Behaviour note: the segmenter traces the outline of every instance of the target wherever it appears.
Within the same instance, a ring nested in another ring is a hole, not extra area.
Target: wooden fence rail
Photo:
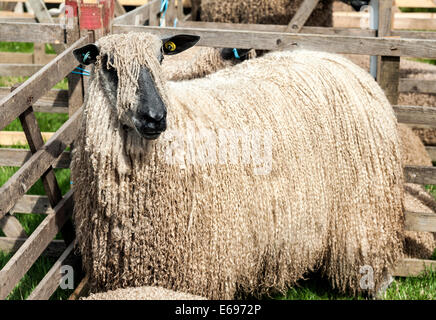
[[[436,47],[434,41],[425,39],[399,39],[387,37],[378,37],[380,38],[334,35],[304,34],[299,34],[279,32],[268,32],[237,30],[228,30],[193,28],[183,28],[161,27],[145,26],[113,25],[113,33],[144,32],[148,32],[162,37],[175,35],[183,33],[201,36],[198,46],[240,48],[266,50],[277,50],[296,49],[321,50],[325,52],[371,55],[394,56],[402,56],[428,58],[436,58]]]
[[[54,44],[64,43],[66,36],[65,30],[60,24],[42,23],[20,23],[4,22],[0,24],[0,41],[26,42],[47,43],[56,43]]]
[[[114,19],[114,23],[120,24],[133,25],[135,24],[140,25],[144,24],[146,20],[153,21],[157,21],[156,17],[161,5],[161,0],[154,0],[137,8],[125,14]],[[154,25],[153,22],[149,24]]]
[[[78,64],[76,60],[72,58],[72,51],[77,48],[83,46],[89,42],[88,36],[84,36],[75,42],[67,49],[23,83],[19,88],[0,100],[0,110],[3,110],[0,114],[0,130],[16,118],[49,90],[57,83],[67,76]]]
[[[53,136],[42,148],[32,155],[29,159],[0,189],[0,193],[2,196],[0,199],[0,218],[1,218],[12,209],[17,201],[56,161],[68,145],[70,145],[76,135],[80,122],[81,112],[76,112]]]
[[[0,272],[0,299],[5,299],[18,282],[30,268],[36,260],[50,243],[63,226],[71,214],[73,202],[72,191],[71,189],[53,210],[55,211],[47,216],[7,263]]]

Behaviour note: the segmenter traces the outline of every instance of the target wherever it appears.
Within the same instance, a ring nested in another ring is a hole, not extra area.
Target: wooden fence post
[[[290,22],[287,27],[285,32],[293,32],[297,33],[301,30],[308,19],[317,5],[319,1],[320,0],[304,0],[302,4],[300,6],[296,13],[292,18]]]
[[[70,118],[82,105],[84,100],[84,81],[82,75],[70,73],[67,77],[68,83],[68,110]],[[78,2],[75,0],[67,0],[66,5],[70,6],[68,9],[74,11],[69,13],[73,22],[66,26],[67,41],[67,45],[72,44],[80,38],[80,33],[78,17]]]
[[[400,61],[400,57],[384,56],[380,56],[378,60],[377,77],[377,81],[385,93],[388,99],[392,105],[396,105],[398,101],[399,75]],[[391,36],[392,27],[393,11],[392,13],[393,0],[380,0],[379,5],[379,22],[378,37],[387,37]]]
[[[19,117],[20,121],[32,154],[36,153],[40,149],[44,146],[44,142],[32,106],[29,106]],[[54,208],[62,200],[62,196],[53,168],[50,166],[49,168],[41,177],[45,192],[47,194],[51,207]],[[75,237],[74,228],[71,221],[67,221],[64,225],[61,230],[66,245],[71,244]],[[19,87],[18,85],[11,88],[12,91]]]

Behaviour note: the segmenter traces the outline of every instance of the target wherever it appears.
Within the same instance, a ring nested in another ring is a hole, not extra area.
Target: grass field
[[[385,299],[417,299],[436,300],[436,271],[428,271],[428,272],[417,278],[396,278],[394,283],[386,292]],[[345,299],[351,298],[331,290],[326,280],[315,277],[308,280],[302,281],[295,287],[290,289],[285,296],[275,296],[274,299],[302,299],[306,300]],[[9,296],[8,299],[25,299],[54,263],[55,259],[40,257],[34,265]],[[54,132],[68,119],[68,115],[60,114],[36,113],[37,120],[42,131],[49,132]],[[22,224],[27,234],[30,235],[36,228],[45,216],[42,215],[15,214]],[[33,52],[33,44],[21,43],[0,43],[0,51],[23,52]],[[56,169],[55,172],[61,189],[64,195],[70,188],[70,171],[66,169]],[[0,167],[0,187],[19,169],[13,167]],[[26,79],[22,77],[0,77],[0,86],[10,86]],[[43,184],[39,180],[26,194],[44,195]],[[66,299],[71,294],[71,290],[64,290],[58,289],[51,299]],[[15,120],[3,130],[22,131],[19,120]],[[0,252],[0,269],[5,265],[12,255]],[[60,89],[67,89],[67,82],[64,80],[55,86]],[[427,186],[429,191],[436,197],[436,187]],[[51,48],[47,47],[46,52],[54,52]],[[12,146],[18,148],[26,148],[26,146]],[[433,257],[436,261],[436,251]],[[425,61],[432,63],[436,61]],[[0,235],[3,235],[0,229]]]

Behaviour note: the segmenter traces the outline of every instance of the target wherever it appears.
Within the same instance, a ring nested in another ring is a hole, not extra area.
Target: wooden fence
[[[70,153],[64,150],[74,141],[81,115],[80,105],[83,101],[84,78],[70,73],[77,65],[71,53],[76,48],[96,39],[105,33],[100,29],[93,30],[80,23],[80,5],[74,28],[67,32],[54,23],[0,23],[0,41],[35,41],[35,30],[46,30],[39,40],[64,46],[58,55],[35,73],[25,82],[10,92],[0,91],[3,96],[0,101],[0,130],[16,118],[20,119],[30,150],[0,148],[0,166],[16,166],[21,168],[0,188],[0,224],[7,237],[0,237],[0,250],[16,252],[0,273],[0,298],[4,299],[42,253],[58,257],[58,261],[31,294],[29,299],[48,299],[59,285],[60,269],[67,259],[73,257],[74,234],[70,219],[73,203],[72,199],[73,189],[62,197],[52,168],[68,168],[70,163]],[[436,107],[406,106],[397,105],[396,100],[399,89],[433,93],[434,82],[398,79],[399,56],[436,58],[436,35],[428,32],[391,31],[392,0],[380,0],[379,31],[357,29],[304,27],[305,22],[317,0],[306,0],[288,26],[250,25],[193,22],[183,15],[182,7],[171,0],[166,15],[166,25],[173,26],[176,16],[178,21],[177,27],[158,27],[160,14],[160,0],[154,0],[114,19],[108,26],[112,33],[123,33],[131,31],[148,32],[163,36],[181,33],[201,35],[199,46],[250,48],[266,50],[277,50],[300,48],[323,50],[331,52],[379,56],[377,80],[393,104],[399,122],[436,127]],[[50,112],[69,112],[70,119],[44,143],[34,115],[35,110]],[[407,230],[436,232],[436,216],[417,212],[405,212]],[[408,182],[423,184],[436,184],[436,167],[406,166],[405,177]],[[29,237],[23,235],[22,228],[12,214],[16,212],[38,214],[46,214],[45,219]],[[429,266],[436,267],[436,261],[404,259],[395,271],[395,276],[417,275]],[[41,177],[47,196],[32,196],[24,194]],[[52,86],[67,76],[69,80],[69,90],[53,90]],[[59,231],[63,233],[64,241],[52,241]],[[85,283],[79,285],[79,291],[83,290]],[[288,33],[288,29],[298,33]]]

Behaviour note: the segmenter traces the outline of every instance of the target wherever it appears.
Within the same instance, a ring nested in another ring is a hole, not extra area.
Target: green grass
[[[53,265],[56,259],[47,257],[40,257],[26,274],[20,281],[8,297],[8,299],[25,299],[32,291],[39,282]],[[24,214],[16,213],[15,215],[22,225],[27,235],[29,235],[35,230],[45,217],[45,215],[29,214]],[[55,174],[62,193],[65,194],[70,188],[70,169],[55,169]],[[19,168],[15,167],[0,167],[0,186],[4,184]],[[26,194],[41,195],[45,194],[41,179],[39,179],[29,190]],[[59,288],[53,295],[51,299],[67,299],[72,292],[72,290],[63,290]],[[12,254],[8,254],[0,251],[0,268],[2,268],[12,256]],[[54,239],[61,239],[62,237],[59,233]],[[0,237],[5,235],[0,230]]]
[[[436,300],[436,270],[428,271],[419,277],[397,278],[394,282],[388,289],[385,295],[384,294],[384,299],[391,300]]]
[[[62,125],[62,124],[68,120],[68,114],[56,114],[48,113],[34,112],[39,126],[42,132],[56,132]],[[19,119],[16,119],[3,129],[5,131],[22,131],[22,127]]]
[[[428,12],[433,13],[431,12],[436,12],[436,8],[413,8],[401,7],[399,8],[401,12]]]
[[[34,44],[32,43],[18,42],[0,42],[0,51],[7,52],[14,52],[29,53],[33,53],[34,49]],[[50,54],[55,54],[54,50],[50,44],[46,44],[45,47],[45,53]]]

